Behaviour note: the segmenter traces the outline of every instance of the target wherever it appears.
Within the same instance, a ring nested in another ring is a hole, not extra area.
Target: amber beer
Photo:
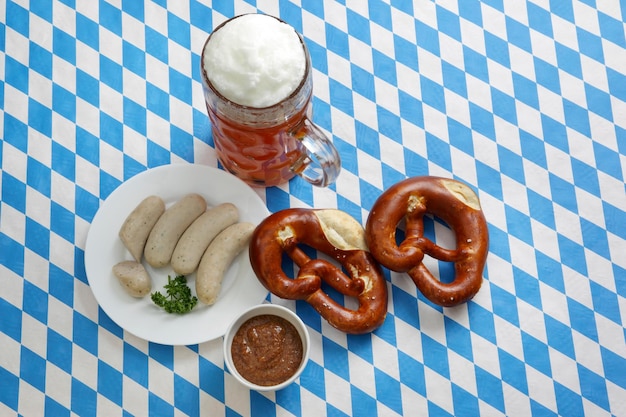
[[[297,175],[315,185],[326,186],[334,182],[340,170],[340,158],[332,143],[311,121],[312,79],[310,57],[302,38],[294,29],[274,17],[258,14],[237,16],[220,25],[208,38],[202,51],[201,68],[204,93],[217,156],[225,169],[253,186],[273,186],[286,182]]]
[[[306,106],[283,123],[268,127],[258,127],[250,126],[214,112],[209,111],[215,147],[218,157],[225,169],[252,185],[271,186],[280,184],[289,180],[297,174],[304,168],[306,153],[301,141],[290,132],[299,129],[299,125],[304,118]]]

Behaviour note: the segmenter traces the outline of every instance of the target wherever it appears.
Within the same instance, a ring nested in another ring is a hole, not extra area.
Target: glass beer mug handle
[[[335,147],[325,134],[314,124],[306,117],[294,134],[297,139],[300,140],[305,149],[305,153],[296,163],[291,169],[310,183],[316,186],[325,187],[333,183],[339,175],[341,168],[341,159]]]

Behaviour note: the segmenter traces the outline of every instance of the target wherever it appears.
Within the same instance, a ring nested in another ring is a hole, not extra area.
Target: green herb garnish
[[[168,282],[164,287],[167,294],[165,297],[161,292],[158,291],[151,294],[152,301],[158,306],[162,308],[168,313],[184,314],[189,312],[194,308],[198,301],[197,297],[191,295],[191,290],[187,285],[187,281],[185,276],[179,275],[173,279],[168,274]]]

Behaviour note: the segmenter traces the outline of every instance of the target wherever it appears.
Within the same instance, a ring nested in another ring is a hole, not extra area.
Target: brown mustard
[[[302,361],[303,351],[302,341],[296,329],[288,320],[275,315],[267,314],[253,317],[249,319],[240,326],[233,339],[231,349],[232,358],[236,369],[246,380],[261,386],[268,386],[280,384],[289,378],[296,372]]]

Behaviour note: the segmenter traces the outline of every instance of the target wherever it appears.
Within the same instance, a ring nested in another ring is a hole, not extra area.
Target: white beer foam
[[[225,98],[241,105],[260,108],[273,105],[288,97],[299,85],[305,72],[306,60],[304,51],[299,38],[293,27],[270,16],[259,14],[251,14],[238,17],[225,25],[211,36],[203,57],[203,65],[212,84]]]

